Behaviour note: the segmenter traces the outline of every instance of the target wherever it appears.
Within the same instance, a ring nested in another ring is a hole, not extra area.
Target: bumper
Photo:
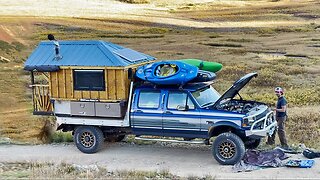
[[[277,125],[277,123],[274,117],[274,116],[273,112],[269,112],[266,116],[254,122],[251,127],[250,130],[246,130],[245,133],[247,137],[253,136],[258,137],[264,137],[268,135],[271,136],[274,132]]]

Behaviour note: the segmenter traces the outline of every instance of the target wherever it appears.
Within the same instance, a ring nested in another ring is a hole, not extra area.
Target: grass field
[[[275,86],[284,86],[289,104],[289,120],[287,125],[290,143],[304,143],[309,146],[320,147],[320,143],[316,140],[320,134],[320,98],[319,94],[320,88],[320,38],[320,4],[316,1],[294,1],[284,0],[279,2],[263,1],[256,3],[252,1],[237,1],[233,4],[221,1],[204,4],[194,3],[188,3],[176,5],[160,3],[154,5],[155,1],[149,2],[156,7],[168,7],[160,11],[145,11],[151,14],[143,18],[132,16],[120,16],[109,18],[105,18],[101,16],[93,17],[38,17],[29,17],[6,15],[2,15],[0,19],[0,55],[11,61],[0,61],[0,133],[1,137],[8,137],[15,141],[19,141],[31,143],[40,143],[37,137],[43,125],[43,118],[32,116],[30,88],[28,88],[29,78],[28,74],[22,70],[24,61],[41,40],[46,40],[47,33],[53,33],[59,40],[90,39],[98,39],[108,41],[141,51],[161,59],[172,59],[195,58],[219,62],[224,65],[214,85],[221,93],[229,87],[234,80],[249,72],[257,71],[260,75],[242,92],[243,97],[266,102],[273,105],[277,99],[272,93]]]

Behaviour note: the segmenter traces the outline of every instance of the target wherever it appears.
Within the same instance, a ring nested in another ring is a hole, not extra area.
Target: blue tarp
[[[61,58],[56,58],[55,51],[55,46],[53,42],[49,41],[42,41],[30,56],[25,63],[24,69],[30,71],[46,71],[46,72],[59,70],[59,66],[81,66],[104,67],[106,66],[111,67],[122,67],[140,63],[148,61],[155,60],[155,58],[151,56],[138,52],[134,50],[117,45],[109,42],[101,41],[59,41],[60,46],[59,50],[60,52],[59,54]]]

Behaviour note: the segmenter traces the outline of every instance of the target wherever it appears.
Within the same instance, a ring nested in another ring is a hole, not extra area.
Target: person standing
[[[284,96],[284,92],[282,88],[280,87],[276,87],[275,90],[275,94],[278,98],[276,105],[276,107],[274,110],[276,114],[277,128],[279,130],[277,130],[280,141],[282,148],[287,149],[289,149],[289,147],[287,143],[287,140],[285,130],[285,122],[287,118],[287,101],[285,97]],[[271,137],[269,135],[268,138],[267,144],[272,145],[275,143],[275,135],[276,133],[274,132]]]

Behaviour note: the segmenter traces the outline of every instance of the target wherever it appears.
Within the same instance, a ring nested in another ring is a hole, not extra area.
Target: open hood
[[[254,77],[257,77],[258,74],[255,71],[254,73],[250,73],[244,76],[235,82],[221,97],[217,100],[213,106],[214,107],[215,107],[220,104],[221,101],[225,99],[232,98],[236,95],[237,95],[240,90]]]

